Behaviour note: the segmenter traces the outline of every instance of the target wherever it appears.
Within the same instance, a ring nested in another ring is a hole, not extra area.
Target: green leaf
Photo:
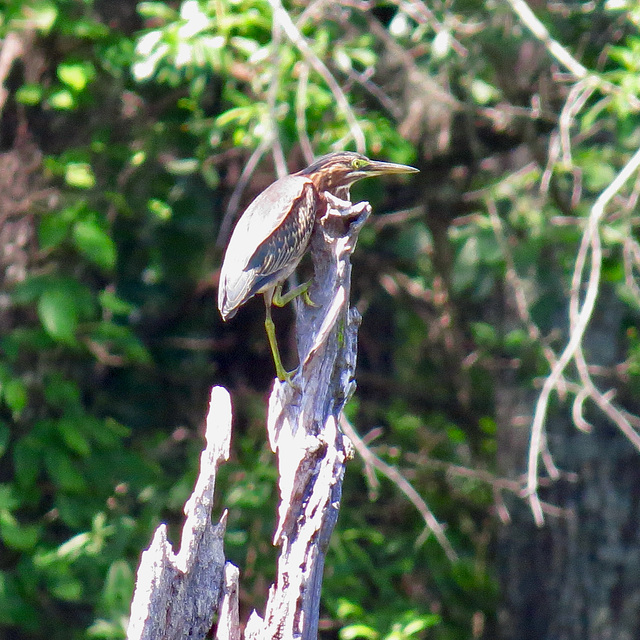
[[[67,89],[62,89],[55,92],[50,95],[47,101],[49,105],[55,109],[62,110],[72,110],[75,106],[75,100],[73,94]]]
[[[33,549],[37,543],[40,537],[40,527],[33,525],[20,525],[12,514],[5,510],[0,512],[0,537],[6,546],[21,551],[27,551]]]
[[[135,311],[136,307],[118,296],[114,292],[105,289],[99,293],[99,301],[102,308],[116,315],[128,315],[134,311]]]
[[[91,447],[87,438],[84,432],[83,426],[82,417],[64,416],[57,421],[56,426],[61,435],[63,440],[70,450],[83,457],[88,456],[91,452]]]
[[[436,614],[430,614],[428,615],[418,616],[404,627],[404,633],[410,637],[422,631],[427,628],[437,625],[441,622],[441,617]]]
[[[68,575],[63,575],[57,574],[56,577],[55,582],[49,586],[51,592],[53,596],[63,601],[72,602],[76,602],[81,599],[83,592],[83,585],[81,581]]]
[[[129,327],[119,325],[109,322],[102,322],[97,325],[90,335],[92,340],[102,345],[106,351],[113,355],[122,355],[132,362],[143,364],[148,364],[153,361],[148,351],[137,336],[133,333]]]
[[[10,430],[8,426],[5,421],[0,420],[0,459],[6,451],[10,438]]]
[[[129,606],[133,592],[135,580],[133,572],[128,563],[123,560],[117,560],[110,565],[104,586],[101,599],[103,607],[108,611],[117,614],[128,614]]]
[[[234,122],[237,127],[245,126],[260,114],[258,105],[252,104],[252,105],[240,107],[232,108],[218,116],[215,121],[216,126],[223,128]]]
[[[32,487],[35,483],[41,467],[41,457],[38,444],[33,437],[29,436],[18,441],[13,450],[13,459],[15,472],[15,476],[19,486],[24,489]]]
[[[95,176],[89,163],[71,162],[65,166],[65,182],[70,186],[85,189],[92,188],[95,184]]]
[[[124,637],[126,637],[126,629],[123,625],[120,619],[113,621],[102,619],[97,619],[86,629],[86,634],[87,638],[102,640],[120,640]]]
[[[30,106],[38,105],[42,100],[43,94],[41,85],[31,84],[22,85],[16,92],[15,98],[18,103]]]
[[[176,11],[168,6],[163,2],[140,2],[137,6],[137,10],[140,15],[145,18],[158,18],[167,21],[171,21],[177,19],[178,15]]]
[[[23,15],[30,28],[34,28],[45,34],[50,31],[58,16],[58,9],[54,3],[46,1],[25,4],[22,10]]]
[[[73,239],[76,246],[86,257],[99,266],[104,269],[111,269],[115,265],[116,259],[116,245],[106,231],[104,231],[97,221],[91,220],[85,220],[75,223],[73,231]]]
[[[26,278],[23,282],[17,284],[12,291],[12,298],[14,303],[18,305],[30,304],[36,301],[51,285],[52,279],[47,276],[31,276]]]
[[[480,322],[471,323],[471,329],[475,340],[478,346],[487,349],[495,349],[498,343],[498,338],[496,330],[494,326],[488,323]]]
[[[74,381],[64,379],[60,373],[54,373],[46,377],[44,388],[44,393],[46,401],[51,407],[59,409],[64,409],[68,411],[80,409],[81,405],[80,390],[78,384]]]
[[[184,176],[194,174],[199,169],[200,163],[196,158],[183,158],[181,159],[170,160],[165,163],[165,169],[170,173],[177,176]]]
[[[23,381],[18,378],[13,378],[2,386],[2,394],[6,404],[15,416],[18,416],[27,405],[28,397],[27,388]]]
[[[87,490],[86,481],[82,474],[77,470],[77,464],[71,455],[66,452],[51,448],[45,452],[44,460],[47,471],[56,486],[63,491],[73,493],[81,493]]]
[[[69,216],[64,215],[60,212],[57,212],[45,215],[40,220],[38,231],[39,244],[42,249],[50,249],[58,246],[67,238],[70,228],[70,223]]]
[[[172,209],[170,205],[158,199],[153,198],[149,200],[147,204],[148,210],[152,213],[157,217],[162,220],[167,220],[171,218],[172,214]]]
[[[38,315],[47,333],[54,339],[62,342],[71,343],[75,342],[75,334],[78,323],[78,306],[70,290],[60,287],[45,290],[38,303]]]
[[[453,272],[452,283],[454,290],[458,293],[470,288],[474,283],[478,275],[479,261],[478,248],[478,238],[475,236],[470,236],[464,243],[461,249],[456,256]]]
[[[374,640],[379,637],[379,633],[370,626],[362,624],[353,624],[342,628],[339,633],[340,640],[355,640],[359,638],[363,638],[367,640]]]
[[[13,486],[8,484],[0,484],[0,511],[14,511],[20,504]]]
[[[96,73],[95,69],[92,63],[87,61],[82,62],[68,63],[61,63],[57,69],[57,76],[62,82],[73,89],[78,92],[82,91],[95,77]]]
[[[19,625],[23,631],[30,631],[37,634],[38,628],[38,615],[36,611],[24,601],[24,590],[23,585],[19,586],[16,577],[0,570],[0,625],[6,625],[10,626]]]

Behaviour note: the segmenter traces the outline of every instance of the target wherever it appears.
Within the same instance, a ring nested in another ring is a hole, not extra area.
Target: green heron
[[[303,295],[308,303],[312,304],[307,293],[310,283],[303,284],[282,295],[282,284],[294,271],[308,247],[315,221],[327,209],[326,192],[344,200],[349,199],[349,187],[358,180],[371,176],[418,172],[415,168],[405,165],[373,161],[360,154],[346,151],[328,154],[318,159],[307,168],[278,180],[262,192],[249,206],[239,220],[231,236],[224,258],[220,273],[218,304],[223,321],[233,317],[240,306],[255,294],[263,293],[266,307],[265,327],[279,380],[289,380],[291,376],[283,367],[277,345],[274,324],[271,317],[271,305],[283,306],[298,295]]]

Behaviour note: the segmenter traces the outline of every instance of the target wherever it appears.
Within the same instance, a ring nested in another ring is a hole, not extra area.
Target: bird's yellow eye
[[[366,160],[365,160],[361,158],[354,158],[352,161],[352,168],[355,169],[359,169],[365,167],[367,164]]]

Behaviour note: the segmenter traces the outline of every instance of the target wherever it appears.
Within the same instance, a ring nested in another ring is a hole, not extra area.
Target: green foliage
[[[354,145],[349,121],[316,65],[272,25],[271,4],[265,0],[149,2],[118,6],[107,16],[98,2],[8,1],[0,18],[0,35],[17,34],[32,42],[10,76],[2,126],[18,139],[18,121],[38,144],[43,159],[37,173],[50,190],[10,215],[30,217],[34,247],[1,301],[0,363],[0,625],[18,638],[124,638],[138,557],[159,521],[167,521],[177,541],[183,505],[195,478],[207,392],[214,382],[235,386],[234,460],[221,471],[219,505],[230,508],[227,553],[242,569],[244,606],[262,608],[274,567],[273,531],[277,473],[263,433],[264,393],[272,377],[259,304],[242,310],[235,325],[221,326],[211,279],[221,255],[215,244],[227,201],[252,150],[277,138],[291,170],[302,164],[301,133],[317,154]],[[434,20],[417,19],[405,7],[377,6],[367,13],[339,4],[322,16],[288,3],[300,34],[342,87],[371,155],[403,163],[420,162],[423,182],[359,184],[353,195],[372,200],[377,215],[362,232],[354,267],[354,298],[364,310],[358,393],[347,409],[349,418],[363,434],[369,432],[377,456],[404,473],[446,528],[460,559],[452,564],[424,528],[424,520],[389,481],[370,489],[354,463],[347,474],[341,518],[328,552],[322,616],[327,637],[348,639],[478,638],[475,625],[483,619],[487,638],[491,636],[497,596],[489,554],[495,522],[486,516],[495,496],[484,477],[454,473],[462,467],[494,472],[498,430],[493,398],[503,362],[527,388],[549,369],[539,340],[532,338],[531,322],[554,348],[565,326],[564,307],[577,246],[591,206],[640,142],[637,116],[640,13],[633,2],[605,3],[601,30],[585,29],[581,12],[561,20],[549,8],[537,7],[540,17],[615,90],[592,93],[570,129],[578,137],[571,154],[541,160],[566,98],[567,84],[557,83],[543,52],[514,84],[514,69],[530,39],[504,5],[458,0],[431,8]],[[605,280],[628,307],[621,332],[630,396],[640,392],[640,343],[636,328],[640,306],[624,256],[635,233],[625,208],[602,221]],[[513,305],[509,275],[516,278],[530,315],[501,322],[503,306]],[[266,161],[254,175],[257,190],[274,178]],[[421,206],[398,225],[381,214]]]

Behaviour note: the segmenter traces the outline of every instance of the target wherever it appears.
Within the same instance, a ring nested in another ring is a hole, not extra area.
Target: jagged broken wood
[[[276,380],[270,397],[267,424],[269,444],[278,457],[280,502],[274,543],[281,546],[276,581],[270,590],[264,618],[253,612],[243,634],[247,640],[297,639],[316,640],[323,568],[326,550],[337,519],[346,459],[351,456],[351,445],[338,427],[340,412],[355,389],[356,339],[361,316],[349,306],[351,267],[350,260],[359,232],[371,211],[368,203],[353,204],[326,194],[328,207],[316,224],[310,247],[316,276],[309,292],[316,307],[298,302],[297,342],[300,366],[291,383]],[[222,546],[226,513],[216,527],[210,521],[216,468],[229,454],[231,408],[228,393],[222,388],[214,388],[207,423],[207,446],[201,457],[201,472],[194,493],[185,507],[186,518],[180,552],[174,556],[163,524],[157,530],[151,546],[142,556],[127,639],[204,638],[211,627],[214,614],[220,604],[216,640],[241,640],[238,606],[239,576],[237,568],[224,561]]]
[[[350,260],[360,229],[372,211],[368,203],[351,204],[325,193],[329,206],[317,223],[312,239],[311,250],[315,273],[310,295],[317,307],[298,302],[297,342],[300,367],[291,384],[276,380],[270,397],[267,425],[270,445],[278,458],[280,497],[278,521],[273,543],[281,546],[276,581],[270,590],[264,618],[253,612],[245,631],[245,639],[251,640],[275,638],[313,640],[317,639],[320,594],[325,555],[331,534],[337,520],[345,463],[351,455],[350,444],[338,427],[339,415],[355,388],[356,343],[360,314],[349,306],[351,267]]]
[[[142,555],[136,584],[127,636],[128,640],[182,640],[187,637],[196,640],[204,638],[211,628],[222,590],[224,564],[223,541],[227,516],[225,512],[217,525],[212,525],[211,516],[217,468],[229,457],[231,430],[231,404],[228,392],[220,386],[212,390],[206,425],[206,447],[201,456],[200,471],[194,491],[184,508],[186,517],[179,552],[175,554],[167,538],[167,527],[163,524],[157,528],[150,546]]]

